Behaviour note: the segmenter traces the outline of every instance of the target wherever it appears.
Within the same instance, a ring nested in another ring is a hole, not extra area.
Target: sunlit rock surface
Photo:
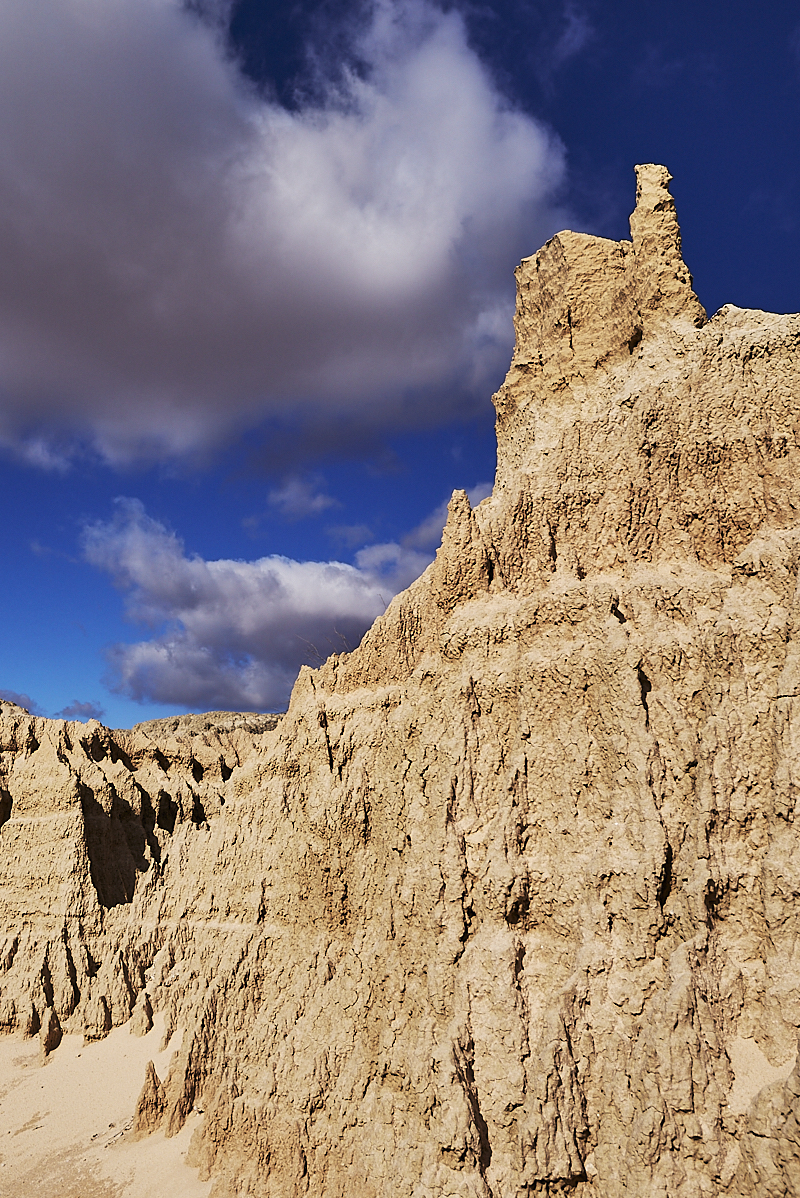
[[[177,1134],[190,1115],[198,1120],[188,1159],[216,1197],[509,1198],[537,1194],[677,1196],[800,1194],[797,1040],[800,1023],[800,847],[794,825],[800,775],[800,654],[794,641],[800,544],[800,318],[725,307],[709,321],[692,290],[665,168],[640,166],[631,243],[562,232],[519,267],[515,357],[496,400],[499,455],[495,492],[475,509],[456,492],[437,560],[378,620],[357,650],[301,674],[284,717],[216,714],[143,724],[129,732],[34,718],[6,703],[0,721],[1,1023],[41,1037],[45,1071],[58,1058],[60,1033],[99,1038],[129,1020],[140,1035],[166,1014],[165,1037],[183,1028],[181,1047],[164,1081],[148,1066],[130,1135]]]

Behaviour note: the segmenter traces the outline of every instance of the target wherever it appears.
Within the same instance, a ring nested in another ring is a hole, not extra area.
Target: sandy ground
[[[66,1036],[44,1066],[40,1063],[38,1038],[0,1037],[0,1192],[6,1198],[133,1198],[207,1198],[212,1182],[201,1183],[184,1161],[191,1136],[202,1116],[193,1112],[180,1135],[167,1140],[161,1132],[137,1142],[127,1138],[148,1060],[152,1059],[162,1081],[181,1039],[177,1033],[163,1053],[158,1051],[163,1033],[163,1015],[148,1035],[140,1038],[130,1035],[127,1025],[114,1030],[105,1040],[84,1044],[82,1036]]]
[[[0,1193],[6,1198],[160,1198],[208,1198],[212,1182],[199,1182],[196,1171],[185,1165],[185,1157],[193,1131],[202,1117],[199,1112],[192,1113],[180,1135],[166,1140],[162,1132],[134,1142],[128,1138],[137,1099],[144,1081],[146,1064],[151,1058],[162,1081],[181,1042],[177,1032],[163,1052],[158,1052],[163,1034],[163,1016],[158,1016],[150,1033],[140,1038],[131,1035],[127,1025],[114,1030],[105,1040],[85,1044],[81,1036],[67,1036],[43,1066],[39,1057],[39,1038],[0,1037]],[[753,1097],[765,1086],[788,1077],[795,1059],[772,1067],[753,1039],[735,1039],[727,1046],[735,1078],[729,1101],[733,1113],[744,1113]]]

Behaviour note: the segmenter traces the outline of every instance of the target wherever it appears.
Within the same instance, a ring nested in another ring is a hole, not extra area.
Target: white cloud
[[[209,560],[187,555],[178,536],[147,515],[138,499],[119,499],[113,520],[86,526],[83,543],[85,559],[108,574],[125,595],[128,617],[152,630],[151,638],[132,644],[117,644],[108,651],[111,688],[136,699],[202,709],[279,710],[284,707],[301,663],[318,665],[332,653],[354,648],[372,622],[397,592],[410,584],[427,566],[440,539],[447,506],[442,505],[401,543],[368,545],[356,554],[356,566],[340,562],[301,562],[277,555],[253,561]],[[482,484],[470,492],[475,503],[489,491]]]
[[[467,42],[461,18],[422,0],[380,0],[357,48],[365,76],[348,75],[317,107],[290,112],[255,95],[226,51],[218,21],[198,19],[180,0],[39,0],[0,6],[0,436],[42,465],[63,464],[81,438],[111,461],[195,453],[267,418],[346,416],[372,426],[448,414],[470,394],[483,394],[506,360],[510,341],[511,266],[556,227],[552,198],[562,174],[562,149],[539,123],[508,108]],[[194,6],[219,16],[226,8],[215,1]]]
[[[409,585],[419,576],[432,559],[434,553],[416,550],[394,542],[367,545],[355,554],[357,567],[381,586],[381,594],[386,600]]]
[[[134,645],[116,645],[110,652],[114,688],[134,698],[199,708],[266,709],[284,706],[298,669],[304,661],[316,665],[331,653],[355,645],[391,596],[384,579],[341,562],[300,562],[276,555],[249,562],[229,560],[208,561],[186,555],[179,539],[147,514],[137,500],[119,500],[113,521],[88,526],[84,536],[84,554],[91,563],[110,573],[116,586],[126,594],[129,617],[154,629],[153,638]]]

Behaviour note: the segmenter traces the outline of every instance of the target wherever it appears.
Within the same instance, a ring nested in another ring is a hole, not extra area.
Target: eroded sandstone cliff
[[[495,493],[472,512],[464,492],[454,495],[438,559],[378,620],[357,650],[301,674],[284,717],[193,716],[123,732],[36,718],[5,704],[0,721],[0,852],[3,869],[0,1021],[43,1037],[42,1051],[56,1052],[60,1028],[98,1037],[129,1019],[144,1032],[159,1009],[187,1032],[165,1084],[147,1070],[134,1129],[178,1131],[192,1110],[204,1111],[191,1153],[217,1198],[247,1194],[267,1198],[508,1198],[529,1195],[799,1195],[800,855],[794,824],[800,774],[800,655],[793,636],[800,609],[800,319],[726,307],[707,321],[684,264],[667,171],[641,166],[630,244],[563,232],[519,266],[515,357],[496,400],[499,456]]]

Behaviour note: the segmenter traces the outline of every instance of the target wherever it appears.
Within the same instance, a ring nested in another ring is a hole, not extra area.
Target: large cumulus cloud
[[[379,0],[356,48],[363,71],[341,74],[314,103],[291,112],[255,93],[224,46],[223,23],[202,19],[178,0],[39,0],[0,8],[0,440],[47,464],[87,444],[112,462],[195,453],[269,418],[347,419],[372,425],[442,416],[486,388],[508,353],[510,266],[554,228],[552,200],[563,170],[561,149],[540,125],[506,105],[468,43],[461,19],[422,0]]]

